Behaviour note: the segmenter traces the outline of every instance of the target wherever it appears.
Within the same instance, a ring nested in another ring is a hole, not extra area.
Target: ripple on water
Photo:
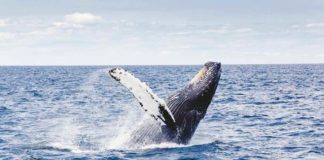
[[[0,106],[0,115],[7,114],[11,112],[11,110],[4,106]]]

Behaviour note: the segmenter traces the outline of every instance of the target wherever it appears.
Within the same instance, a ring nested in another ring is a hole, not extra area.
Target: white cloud
[[[177,32],[167,34],[169,35],[174,36],[180,36],[193,34],[193,32],[187,31],[181,31]]]
[[[102,17],[89,13],[80,13],[76,12],[76,13],[66,15],[65,17],[64,15],[64,20],[62,21],[52,23],[54,24],[52,25],[56,28],[81,28],[85,26],[83,25],[90,25],[98,23],[102,21],[103,19]]]
[[[310,23],[305,26],[308,28],[315,28],[324,27],[324,22],[322,23]]]
[[[99,22],[103,20],[102,17],[94,15],[90,13],[77,13],[79,12],[71,14],[65,16],[64,18],[65,22],[75,24],[94,24]]]
[[[6,32],[0,32],[0,40],[4,40],[11,39],[15,38],[15,34]]]
[[[228,32],[226,31],[228,30],[224,27],[219,28],[209,29],[201,31],[201,33],[220,33],[220,34]]]
[[[241,33],[248,32],[250,32],[254,30],[251,28],[241,28],[234,31]]]
[[[59,28],[82,28],[83,26],[84,25],[71,23],[65,22],[54,22],[53,25],[54,27]]]
[[[8,25],[8,21],[10,20],[7,19],[0,19],[0,27],[4,27]]]

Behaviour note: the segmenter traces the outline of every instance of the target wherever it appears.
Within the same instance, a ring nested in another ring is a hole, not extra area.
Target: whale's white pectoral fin
[[[109,71],[109,73],[115,80],[119,82],[127,88],[135,97],[138,101],[141,106],[144,110],[146,112],[155,119],[159,121],[161,121],[171,128],[175,129],[175,120],[171,112],[167,106],[164,100],[159,98],[158,96],[154,94],[150,88],[144,83],[132,75],[132,74],[121,68],[114,68]]]

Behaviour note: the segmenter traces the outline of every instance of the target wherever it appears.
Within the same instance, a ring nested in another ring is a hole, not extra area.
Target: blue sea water
[[[124,88],[107,75],[107,70],[114,66],[42,67],[0,67],[0,159],[324,159],[324,64],[316,65],[223,65],[221,80],[213,100],[204,119],[200,123],[189,145],[179,145],[170,143],[151,145],[140,148],[127,148],[123,143],[126,139],[131,138],[128,133],[141,123],[145,123],[146,116],[130,93]],[[175,91],[182,88],[199,70],[202,66],[124,66],[152,88],[154,92],[162,98],[166,98]]]

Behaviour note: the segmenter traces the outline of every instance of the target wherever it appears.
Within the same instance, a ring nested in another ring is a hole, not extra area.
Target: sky
[[[167,65],[202,64],[208,61],[218,61],[224,64],[284,64],[307,63],[324,63],[324,0],[194,0],[107,0],[0,0],[0,65]]]

